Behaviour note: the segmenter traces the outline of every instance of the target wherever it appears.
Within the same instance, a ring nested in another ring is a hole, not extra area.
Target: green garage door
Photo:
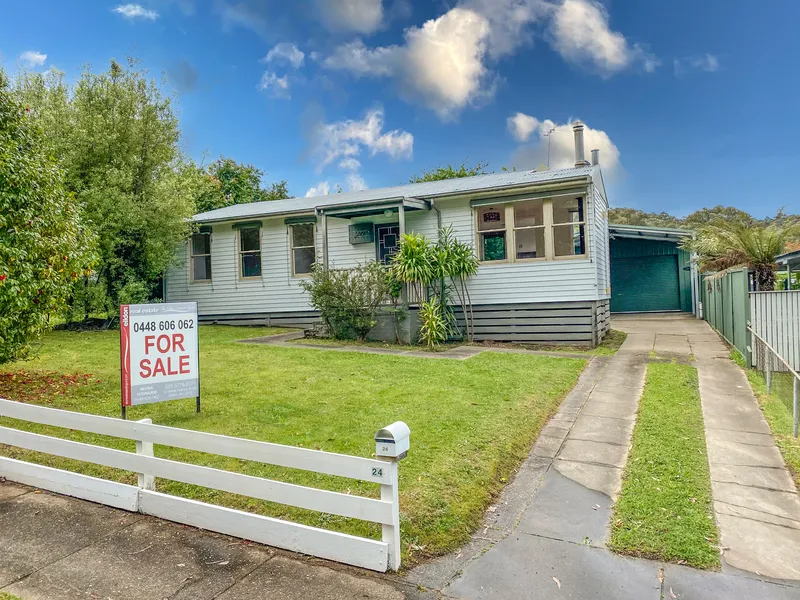
[[[612,291],[611,304],[611,312],[681,311],[678,260],[677,254],[657,256],[621,257],[612,259],[611,274]]]

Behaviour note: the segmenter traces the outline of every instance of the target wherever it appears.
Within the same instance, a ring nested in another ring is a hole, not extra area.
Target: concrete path
[[[705,427],[715,513],[720,536],[724,570],[731,568],[779,579],[800,580],[800,499],[745,374],[729,357],[729,350],[705,322],[677,317],[618,317],[613,326],[643,339],[653,339],[655,354],[692,354],[698,371],[699,383]]]
[[[557,414],[544,429],[528,460],[488,515],[484,526],[463,551],[410,571],[407,580],[439,591],[444,598],[524,600],[551,598],[657,600],[689,599],[712,600],[800,599],[800,582],[773,580],[761,571],[744,572],[726,563],[722,573],[705,572],[673,565],[615,555],[605,548],[614,499],[618,492],[648,361],[675,360],[689,363],[693,355],[712,361],[719,355],[727,362],[727,351],[705,323],[677,315],[652,317],[642,316],[615,319],[613,327],[630,333],[624,345],[613,359],[593,360]],[[774,560],[775,550],[769,549],[766,560]]]
[[[342,600],[415,600],[436,597],[413,586],[320,560],[279,551],[225,536],[46,492],[0,480],[0,592],[8,592],[26,600],[211,600],[259,600],[263,599],[304,600],[311,598]]]

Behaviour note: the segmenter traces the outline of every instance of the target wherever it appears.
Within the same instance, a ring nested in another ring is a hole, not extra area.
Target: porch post
[[[790,262],[787,259],[787,291],[792,289],[792,270]]]
[[[405,211],[403,203],[401,202],[398,207],[399,234],[401,236],[405,235],[406,231],[405,216]]]
[[[329,267],[328,238],[328,219],[327,214],[323,211],[321,211],[322,233],[323,267],[327,271]]]

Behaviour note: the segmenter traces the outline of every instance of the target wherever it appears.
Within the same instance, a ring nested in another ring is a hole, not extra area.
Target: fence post
[[[378,431],[375,436],[376,448],[376,458],[385,462],[388,470],[389,484],[381,484],[381,500],[392,503],[392,524],[382,524],[382,541],[388,544],[388,568],[394,571],[398,571],[401,565],[400,517],[399,506],[399,483],[398,462],[407,456],[409,449],[410,430],[405,423],[398,421]]]
[[[800,420],[800,379],[794,376],[793,387],[793,435],[796,439],[798,436],[798,427]]]
[[[767,395],[771,394],[771,390],[772,368],[771,370],[772,362],[772,354],[768,348],[765,352],[765,375],[767,391]]]
[[[138,473],[138,488],[148,490],[155,491],[155,477],[146,473]],[[139,440],[136,440],[136,454],[153,457],[154,455],[154,450],[153,443]],[[136,421],[140,423],[152,424],[152,419],[147,418]]]

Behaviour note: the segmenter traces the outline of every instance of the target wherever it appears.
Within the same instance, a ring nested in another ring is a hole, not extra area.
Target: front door
[[[377,260],[384,264],[388,264],[391,258],[398,250],[400,241],[399,237],[399,224],[382,224],[376,226],[376,235],[375,235],[377,255]]]

